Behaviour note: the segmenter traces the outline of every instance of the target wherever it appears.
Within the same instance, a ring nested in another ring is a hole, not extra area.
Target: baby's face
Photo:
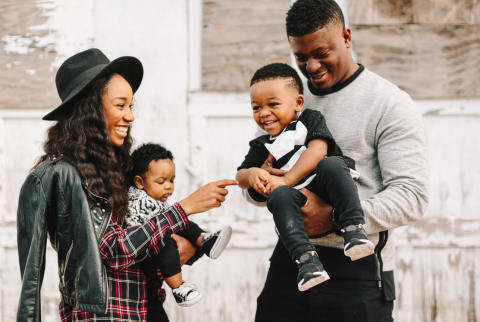
[[[170,197],[174,190],[175,170],[175,166],[172,160],[168,159],[160,159],[158,160],[154,160],[149,163],[148,169],[143,175],[143,188],[148,195],[157,200],[164,202]]]
[[[303,95],[299,94],[297,89],[291,86],[291,79],[287,78],[280,78],[276,79],[264,80],[254,84],[250,87],[251,103],[254,119],[258,125],[272,136],[276,136],[281,133],[286,126],[293,120],[296,119],[297,112],[301,111],[303,107]]]

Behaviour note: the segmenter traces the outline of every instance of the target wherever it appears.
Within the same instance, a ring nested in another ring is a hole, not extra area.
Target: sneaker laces
[[[204,243],[213,238],[219,235],[220,231],[215,232],[205,233],[203,237],[203,243]]]
[[[187,296],[189,293],[195,290],[195,286],[192,284],[185,282],[184,281],[174,292],[183,297]]]

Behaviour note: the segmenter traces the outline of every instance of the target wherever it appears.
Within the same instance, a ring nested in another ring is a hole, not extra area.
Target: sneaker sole
[[[192,306],[199,302],[201,300],[202,296],[201,292],[198,297],[197,297],[192,300],[179,303],[177,301],[177,305],[181,306],[182,307],[187,307]]]
[[[210,256],[208,256],[212,259],[215,259],[219,257],[224,250],[228,244],[231,238],[232,234],[232,227],[228,226],[222,229],[217,239],[210,252]]]
[[[326,271],[323,271],[318,277],[311,279],[307,282],[303,284],[301,280],[298,284],[298,287],[299,291],[305,291],[328,280],[331,279]]]
[[[374,246],[372,242],[368,240],[360,240],[364,243],[354,246],[348,250],[344,250],[344,254],[349,257],[350,257],[352,261],[355,261],[370,255],[374,253]],[[348,247],[348,243],[345,247],[345,248]]]

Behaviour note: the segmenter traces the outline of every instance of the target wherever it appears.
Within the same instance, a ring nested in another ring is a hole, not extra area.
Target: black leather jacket
[[[44,274],[47,234],[58,255],[58,267],[62,300],[66,303],[78,307],[79,311],[105,312],[108,286],[105,266],[103,265],[99,250],[99,242],[104,233],[111,216],[111,212],[107,201],[88,192],[75,168],[62,157],[42,162],[28,175],[21,189],[17,217],[17,234],[22,286],[16,321],[41,321],[40,298],[40,290]]]

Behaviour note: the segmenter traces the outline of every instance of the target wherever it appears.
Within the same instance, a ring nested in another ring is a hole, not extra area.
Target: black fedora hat
[[[76,97],[96,79],[107,74],[113,73],[117,73],[124,77],[130,85],[134,93],[138,89],[143,77],[143,68],[141,63],[137,58],[130,56],[124,56],[111,61],[98,49],[92,48],[76,54],[67,59],[59,68],[56,75],[56,85],[58,93],[62,101],[60,105],[42,118],[44,120],[56,120],[60,119],[71,112],[71,102]]]

